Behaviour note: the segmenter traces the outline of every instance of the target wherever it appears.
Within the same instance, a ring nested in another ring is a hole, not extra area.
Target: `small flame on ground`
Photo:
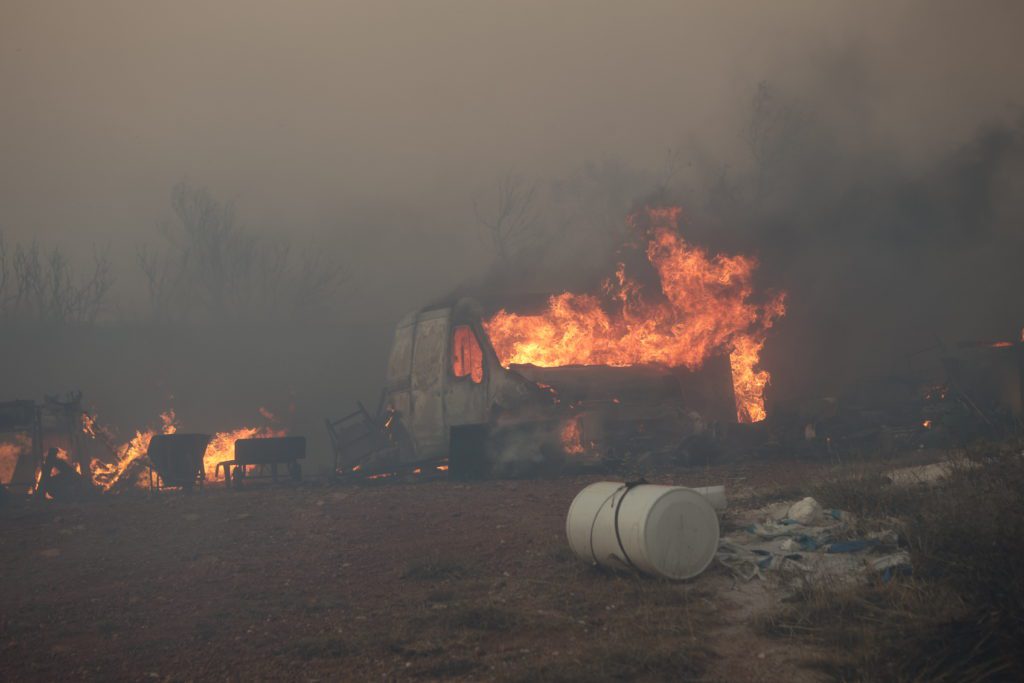
[[[921,423],[923,428],[928,429],[932,428],[933,422],[933,421],[929,419],[926,419]]]
[[[579,454],[584,452],[584,448],[582,442],[581,429],[578,417],[565,421],[561,430],[561,441],[563,448],[567,454]]]
[[[134,437],[117,450],[117,461],[113,463],[104,463],[95,458],[91,465],[94,482],[105,490],[109,490],[115,483],[119,481],[129,467],[140,458],[146,455],[152,437],[158,433],[163,434],[175,434],[177,429],[175,412],[171,409],[160,414],[161,427],[159,431],[153,429],[143,430],[137,430]],[[96,439],[95,421],[92,417],[87,420],[84,413],[82,420],[84,433]],[[140,470],[137,485],[142,485],[143,471]]]

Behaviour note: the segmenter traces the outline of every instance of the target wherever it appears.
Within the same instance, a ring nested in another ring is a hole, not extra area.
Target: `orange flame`
[[[116,463],[105,463],[94,459],[91,465],[94,482],[105,490],[109,490],[121,478],[132,463],[146,455],[152,437],[157,433],[166,434],[175,434],[177,429],[175,412],[171,409],[160,414],[161,426],[159,431],[153,429],[137,430],[134,437],[118,449]],[[83,431],[95,439],[95,420],[83,413],[82,419]],[[140,470],[140,480],[135,483],[142,486],[141,474]]]
[[[159,429],[138,430],[133,438],[117,449],[117,461],[113,463],[105,463],[95,458],[91,465],[95,482],[105,490],[109,490],[124,474],[131,464],[146,454],[153,436],[157,434],[173,434],[179,431],[175,413],[172,409],[160,414],[161,425]],[[214,433],[203,456],[203,464],[207,480],[211,481],[216,479],[216,464],[222,461],[234,459],[234,445],[237,439],[278,437],[287,435],[287,430],[269,426],[249,427]],[[98,434],[108,434],[103,428],[97,426],[93,417],[83,413],[82,418],[82,428],[84,433],[92,438],[98,438]],[[267,420],[273,420],[273,415],[267,409],[261,407],[260,412]],[[147,481],[140,470],[139,478],[134,484],[142,487]]]
[[[29,450],[32,445],[30,435],[22,433],[5,435],[4,440],[0,442],[0,485],[9,484],[16,469],[17,462],[22,453]]]
[[[561,441],[563,448],[567,454],[578,454],[583,453],[584,449],[582,442],[581,430],[578,417],[567,420],[563,425],[561,431]]]
[[[263,427],[246,427],[229,431],[215,433],[207,446],[203,459],[203,463],[207,480],[216,480],[216,466],[220,462],[234,459],[234,446],[236,441],[240,439],[280,437],[287,435],[287,430],[265,426]]]
[[[648,298],[641,284],[627,276],[624,263],[619,264],[614,277],[605,282],[604,297],[567,292],[549,297],[547,310],[540,315],[524,316],[501,310],[483,324],[503,365],[526,364],[548,367],[578,364],[620,366],[651,364],[697,369],[710,355],[729,353],[739,422],[754,422],[765,418],[763,391],[771,379],[768,371],[756,369],[767,330],[785,313],[784,294],[777,294],[761,306],[751,301],[756,260],[745,256],[713,255],[687,243],[678,231],[681,207],[654,207],[628,216],[629,225],[647,238],[646,257],[658,275],[661,297]]]

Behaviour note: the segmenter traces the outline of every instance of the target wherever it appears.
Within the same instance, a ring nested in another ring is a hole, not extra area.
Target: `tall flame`
[[[545,312],[527,317],[502,310],[483,324],[502,364],[533,364],[538,366],[589,365],[624,366],[650,364],[697,369],[710,355],[729,353],[739,422],[755,422],[766,418],[763,393],[771,378],[767,370],[756,369],[767,331],[785,311],[785,294],[776,294],[763,304],[753,303],[752,278],[758,262],[747,256],[712,255],[687,243],[678,231],[681,207],[649,207],[628,217],[629,225],[647,240],[645,256],[658,275],[661,297],[647,297],[642,284],[627,275],[625,264],[619,263],[614,277],[605,281],[603,295],[566,293],[550,296]]]

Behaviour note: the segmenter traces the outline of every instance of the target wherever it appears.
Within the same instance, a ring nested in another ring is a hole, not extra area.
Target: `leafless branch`
[[[513,174],[506,174],[498,180],[493,203],[489,200],[485,202],[478,197],[474,202],[474,211],[478,222],[489,236],[497,257],[505,264],[537,233],[538,221],[534,206],[536,186]]]
[[[160,226],[160,232],[166,243],[162,251],[144,248],[139,251],[139,263],[148,284],[153,315],[161,319],[230,320],[291,318],[323,309],[336,298],[343,276],[343,268],[320,251],[313,258],[301,253],[297,259],[288,242],[271,240],[253,233],[237,223],[233,204],[218,202],[206,189],[194,188],[183,183],[175,186],[171,194],[171,204],[176,220]]]
[[[16,244],[10,262],[5,242],[0,238],[0,314],[7,319],[54,323],[92,323],[100,315],[107,300],[114,281],[110,259],[105,251],[94,250],[93,269],[85,279],[77,279],[72,265],[60,249],[56,247],[44,254],[36,240],[27,246]]]

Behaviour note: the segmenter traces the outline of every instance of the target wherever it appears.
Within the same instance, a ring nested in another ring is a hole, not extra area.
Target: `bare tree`
[[[477,220],[489,238],[498,259],[506,265],[517,253],[533,239],[537,238],[539,223],[534,204],[536,186],[518,175],[507,173],[498,179],[495,193],[488,198],[478,197],[474,200],[474,209]]]
[[[263,318],[300,318],[327,309],[345,279],[343,268],[320,251],[294,253],[287,242],[271,240],[253,233],[237,223],[233,204],[218,202],[207,190],[180,183],[172,189],[171,202],[176,221],[160,225],[160,233],[165,242],[163,249],[141,248],[138,253],[139,264],[146,279],[153,315],[161,320],[239,320]]]
[[[94,250],[92,270],[82,278],[77,277],[73,265],[57,246],[44,253],[36,240],[28,245],[16,244],[9,257],[5,239],[0,234],[0,315],[9,320],[61,323],[93,323],[102,313],[114,281],[111,264],[106,251]]]

